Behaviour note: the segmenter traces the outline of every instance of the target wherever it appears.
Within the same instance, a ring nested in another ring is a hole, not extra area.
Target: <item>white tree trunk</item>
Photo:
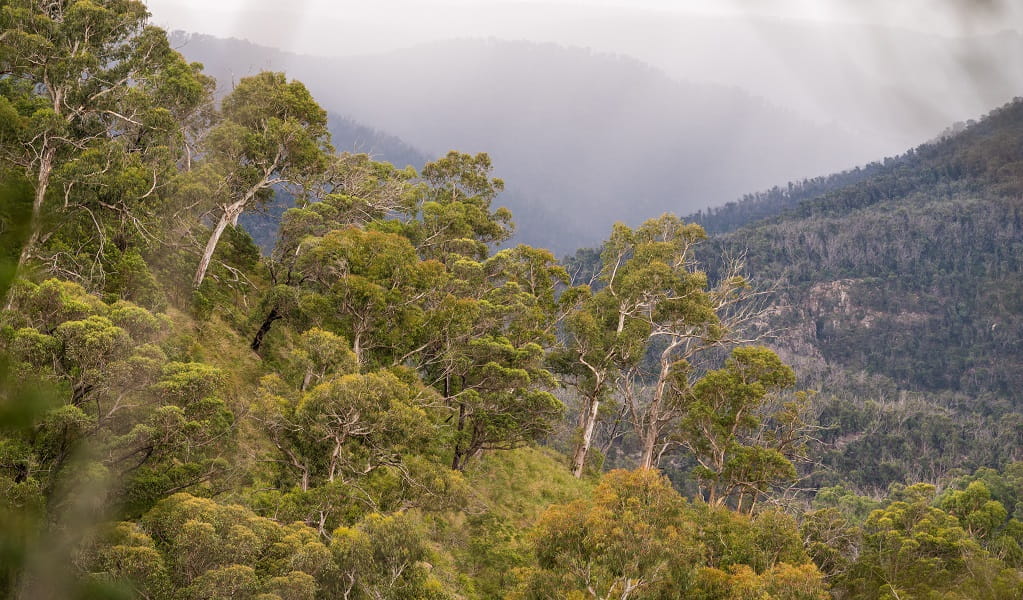
[[[659,435],[658,428],[651,422],[644,431],[643,442],[642,455],[640,464],[640,468],[647,469],[656,468],[656,462],[655,458],[657,455],[655,449]]]
[[[32,210],[29,223],[29,236],[21,250],[15,270],[15,276],[19,273],[32,254],[40,237],[40,233],[42,210],[52,171],[56,148],[48,147],[43,151],[38,172]],[[9,310],[12,306],[13,298],[9,292],[4,309]]]
[[[580,478],[584,470],[585,463],[588,452],[592,444],[592,440],[599,409],[600,401],[595,398],[591,398],[584,417],[584,422],[582,428],[582,438],[576,450],[573,462],[573,473],[576,478]]]
[[[236,220],[244,208],[247,198],[238,201],[225,207],[224,212],[213,230],[205,248],[194,278],[193,287],[198,288],[204,279],[213,255],[220,238],[227,225]]]

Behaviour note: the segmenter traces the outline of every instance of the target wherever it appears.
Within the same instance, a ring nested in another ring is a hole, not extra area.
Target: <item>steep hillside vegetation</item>
[[[926,390],[946,389],[1016,395],[1021,380],[1017,360],[1023,357],[1020,296],[1023,264],[1023,101],[1015,101],[957,133],[894,158],[853,171],[753,196],[696,218],[710,230],[734,230],[716,237],[704,250],[709,265],[722,252],[746,251],[750,270],[759,278],[781,284],[782,303],[796,312],[783,324],[810,327],[803,339],[818,347],[826,361],[890,376],[900,384]],[[780,216],[737,227],[766,213]]]

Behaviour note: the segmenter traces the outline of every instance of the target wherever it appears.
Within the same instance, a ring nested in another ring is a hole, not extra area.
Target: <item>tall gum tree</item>
[[[563,412],[563,405],[549,391],[555,382],[546,364],[547,351],[554,343],[554,331],[564,304],[554,291],[569,279],[549,252],[520,245],[491,254],[491,246],[506,240],[514,229],[509,210],[491,205],[505,185],[500,179],[491,177],[492,164],[488,155],[452,152],[422,169],[423,189],[419,220],[409,223],[406,231],[422,257],[441,261],[451,275],[428,310],[418,346],[405,358],[416,365],[427,382],[436,388],[454,412],[455,436],[451,468],[462,470],[471,458],[484,451],[515,448],[547,433]]]
[[[315,178],[325,172],[331,150],[325,112],[315,101],[302,83],[295,81],[288,82],[283,73],[264,72],[255,76],[242,79],[237,86],[222,102],[222,121],[210,133],[205,143],[207,167],[219,174],[217,190],[211,190],[213,196],[225,199],[215,208],[219,214],[201,256],[193,282],[195,288],[202,284],[221,236],[228,225],[234,225],[247,207],[271,199],[275,185],[311,185]]]
[[[163,31],[147,24],[149,15],[143,3],[135,0],[11,0],[0,5],[0,102],[17,120],[13,133],[0,147],[4,160],[25,170],[35,187],[28,235],[17,264],[23,265],[52,232],[44,230],[44,206],[50,198],[56,172],[84,155],[118,153],[145,155],[150,144],[168,145],[178,135],[182,123],[188,122],[196,107],[208,101],[211,80],[200,73],[200,65],[186,63],[179,54],[171,49]],[[109,161],[82,161],[61,175],[82,180],[104,173]],[[65,192],[63,209],[55,205],[54,215],[68,211],[70,181],[61,186]],[[157,186],[160,168],[153,168],[152,188],[139,194],[144,201]],[[119,197],[116,209],[128,215]]]
[[[692,251],[706,235],[699,225],[685,223],[672,214],[649,220],[634,230],[619,222],[602,250],[599,279],[604,286],[567,318],[568,352],[582,367],[584,405],[580,421],[581,437],[575,452],[574,473],[581,475],[591,443],[600,402],[611,393],[610,386],[621,397],[641,445],[640,467],[653,468],[672,443],[666,434],[682,414],[675,399],[696,377],[689,361],[713,348],[745,343],[744,326],[756,315],[754,299],[758,294],[742,275],[741,261],[732,261],[721,280],[711,288],[704,273],[698,269]]]
[[[323,182],[317,189],[322,198],[288,210],[284,213],[275,246],[268,261],[268,270],[273,287],[266,292],[260,304],[262,321],[249,347],[258,352],[274,322],[294,314],[301,288],[308,287],[312,273],[304,267],[311,266],[317,271],[315,263],[309,264],[303,257],[330,231],[381,224],[384,219],[406,219],[415,212],[418,185],[412,182],[417,175],[413,168],[399,169],[388,163],[375,162],[366,154],[343,153],[332,158]]]
[[[641,355],[643,346],[636,336],[629,337],[617,331],[618,313],[614,298],[604,290],[593,294],[586,294],[582,301],[565,319],[566,347],[554,353],[551,363],[564,384],[574,388],[582,400],[578,426],[580,435],[573,452],[572,471],[577,478],[582,476],[593,442],[601,406],[614,394],[622,367],[632,363],[631,357]]]
[[[768,416],[778,422],[773,435],[757,436],[765,419],[762,411],[768,395],[795,384],[795,373],[772,352],[764,347],[749,346],[734,349],[724,367],[707,373],[692,386],[684,386],[683,397],[677,400],[684,414],[678,426],[680,444],[691,452],[699,465],[695,471],[706,500],[711,505],[721,505],[731,497],[736,497],[736,509],[752,511],[759,495],[765,493],[771,484],[777,481],[795,478],[795,470],[790,460],[801,446],[801,435],[785,435],[789,432],[796,433],[802,426],[799,410],[778,411]]]

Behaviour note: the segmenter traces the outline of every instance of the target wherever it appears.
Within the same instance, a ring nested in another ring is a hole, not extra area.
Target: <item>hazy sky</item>
[[[1014,0],[547,0],[287,0],[148,0],[155,22],[169,29],[180,29],[226,37],[240,37],[298,52],[320,54],[352,54],[378,51],[456,37],[503,37],[560,42],[559,25],[597,17],[623,16],[654,12],[725,17],[760,17],[839,23],[880,25],[948,36],[987,34],[1005,30],[1020,31],[1023,24],[1023,2]],[[598,39],[591,44],[598,49]]]
[[[332,59],[291,58],[241,45],[222,45],[197,61],[222,64],[221,82],[260,69],[286,70],[309,85],[328,109],[398,137],[424,151],[487,151],[520,181],[533,184],[522,193],[535,201],[562,174],[543,170],[569,160],[580,171],[576,179],[601,182],[607,171],[598,159],[625,150],[642,164],[673,164],[663,172],[678,172],[680,159],[721,169],[717,187],[693,185],[684,202],[657,188],[649,192],[649,205],[683,212],[730,200],[742,193],[895,155],[934,137],[954,122],[977,118],[1023,92],[1023,0],[359,0],[147,0],[155,23],[167,29],[246,39],[259,45]],[[602,62],[624,55],[654,67],[659,76],[690,91],[679,96],[651,91]],[[658,129],[626,128],[622,140],[599,137],[653,102]],[[558,52],[572,52],[576,63],[553,80],[544,78]],[[554,43],[560,47],[472,41],[420,47],[421,43],[468,38]],[[530,137],[501,125],[531,115],[538,119]],[[728,112],[707,135],[690,135],[715,112]],[[621,80],[581,98],[574,92],[620,74]],[[604,110],[596,121],[570,128],[573,115]],[[487,45],[520,47],[515,58],[483,49]],[[559,84],[583,71],[590,78],[567,90]],[[532,64],[527,46],[548,53],[545,64]],[[721,101],[686,109],[687,101],[706,95]],[[561,196],[590,198],[595,191],[563,188]],[[760,149],[740,164],[729,162],[739,150]],[[660,131],[677,132],[661,147],[652,143]],[[569,144],[593,132],[597,137],[582,146]],[[558,113],[566,98],[573,98],[570,111]],[[536,139],[554,140],[537,153]],[[774,108],[780,112],[766,121],[756,120]],[[827,165],[808,160],[807,156],[828,158]],[[189,56],[188,38],[182,38],[182,52]],[[631,139],[641,129],[653,137]],[[510,80],[518,84],[494,96]],[[783,150],[785,136],[798,140]],[[670,107],[656,103],[672,97]]]

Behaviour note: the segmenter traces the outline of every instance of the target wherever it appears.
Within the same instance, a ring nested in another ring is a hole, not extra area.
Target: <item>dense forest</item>
[[[601,248],[559,262],[549,250],[506,243],[515,228],[511,211],[498,205],[504,186],[487,154],[448,153],[415,169],[336,149],[327,114],[302,83],[275,71],[242,78],[220,99],[213,79],[176,52],[137,0],[0,0],[0,591],[11,598],[396,599],[416,598],[991,599],[1023,598],[1023,470],[1019,406],[1021,101],[941,141],[861,175],[840,175],[775,218],[711,239],[702,226],[665,213],[634,227],[616,223]],[[279,229],[259,246],[241,223],[268,209],[280,213]],[[353,137],[377,135],[348,125]]]
[[[805,375],[808,385],[823,392],[819,402],[826,423],[837,426],[825,438],[838,444],[825,461],[834,467],[825,479],[855,484],[860,490],[883,489],[891,482],[918,478],[938,483],[958,468],[996,467],[1017,458],[1021,442],[1019,413],[1023,366],[1023,153],[1023,101],[1018,99],[975,122],[957,125],[935,140],[899,156],[844,173],[758,194],[697,217],[696,221],[721,233],[705,245],[702,260],[712,274],[721,257],[744,252],[749,270],[775,289],[769,326],[780,333],[772,344]]]

